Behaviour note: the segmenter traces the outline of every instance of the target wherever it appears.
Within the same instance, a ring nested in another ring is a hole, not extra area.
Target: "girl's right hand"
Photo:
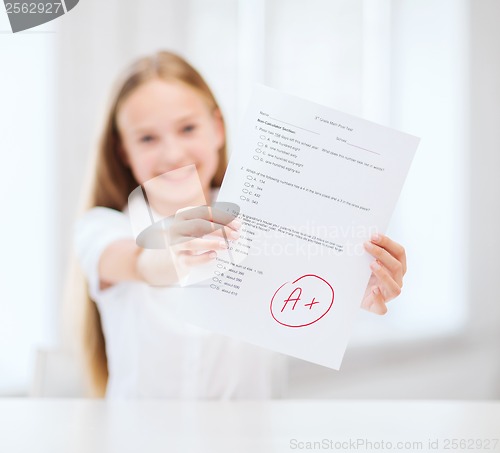
[[[199,206],[192,208],[187,208],[177,211],[169,230],[168,242],[176,260],[176,264],[183,269],[188,270],[193,267],[209,262],[217,256],[217,251],[228,249],[228,241],[237,240],[240,236],[241,221],[233,216],[216,208],[205,206]]]
[[[239,239],[241,222],[232,215],[218,209],[206,206],[180,209],[173,218],[165,219],[164,226],[160,229],[155,229],[155,234],[161,233],[164,240],[158,241],[158,235],[153,242],[158,245],[159,241],[165,245],[161,248],[141,248],[136,264],[137,273],[140,279],[153,286],[167,286],[179,283],[190,271],[193,267],[202,265],[212,260],[217,256],[217,252],[227,249],[227,241]]]

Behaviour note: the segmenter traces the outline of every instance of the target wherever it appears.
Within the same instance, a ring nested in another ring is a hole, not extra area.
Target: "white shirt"
[[[161,288],[153,287],[141,282],[125,281],[103,290],[99,286],[98,263],[103,250],[118,239],[133,238],[129,217],[125,214],[109,208],[97,207],[88,211],[76,224],[75,243],[77,256],[88,281],[90,296],[97,304],[105,337],[109,376],[106,398],[126,398],[157,397],[187,399],[260,399],[281,396],[285,382],[285,356],[217,334],[187,323],[177,317],[177,311],[182,289],[177,287]]]

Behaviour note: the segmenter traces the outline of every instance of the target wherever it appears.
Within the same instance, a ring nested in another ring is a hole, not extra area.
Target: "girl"
[[[183,207],[210,204],[221,184],[226,167],[225,131],[223,118],[214,96],[198,72],[179,56],[166,52],[159,52],[134,63],[119,85],[107,116],[96,160],[96,167],[86,212],[77,225],[75,239],[77,255],[87,281],[85,328],[85,352],[95,394],[110,397],[227,398],[268,398],[277,395],[277,389],[282,388],[284,373],[283,356],[260,348],[215,334],[185,323],[176,318],[176,288],[171,286],[177,279],[175,259],[182,260],[184,266],[196,266],[211,259],[225,247],[224,241],[201,239],[182,242],[175,258],[160,251],[143,249],[137,246],[132,234],[127,209],[128,195],[141,184],[177,169],[195,165],[204,197],[185,189],[172,192],[163,190],[170,213]],[[366,244],[367,251],[377,259],[371,264],[373,272],[362,303],[362,307],[380,315],[386,312],[386,303],[400,293],[406,262],[404,249],[386,236],[377,236]],[[181,217],[181,237],[200,237],[217,223],[233,239],[238,237],[239,222],[210,218],[206,210],[193,209]],[[164,187],[179,187],[186,176],[180,170],[162,179]]]

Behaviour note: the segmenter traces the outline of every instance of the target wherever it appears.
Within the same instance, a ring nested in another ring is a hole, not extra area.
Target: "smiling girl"
[[[174,213],[188,206],[199,206],[212,203],[222,182],[227,163],[224,121],[214,96],[198,72],[180,57],[168,52],[159,52],[134,63],[123,77],[111,102],[96,160],[95,176],[88,199],[88,209],[76,225],[75,248],[87,282],[85,329],[85,351],[95,394],[113,398],[157,397],[199,399],[210,398],[267,398],[278,396],[286,378],[284,356],[210,332],[181,321],[176,315],[179,299],[174,285],[177,281],[176,264],[170,255],[138,247],[131,230],[127,202],[129,194],[138,186],[152,180],[159,184],[151,201],[162,214]],[[385,236],[379,236],[366,244],[367,251],[377,259],[372,264],[372,273],[362,307],[380,315],[386,312],[386,303],[400,293],[406,262],[405,249]],[[237,239],[240,223],[212,217],[207,210],[195,209],[181,217],[182,235],[199,239],[184,242],[176,257],[188,266],[196,266],[213,259],[218,251],[226,247],[224,241],[203,237],[203,232],[223,227],[229,238]],[[194,171],[199,179],[203,194],[191,182]]]

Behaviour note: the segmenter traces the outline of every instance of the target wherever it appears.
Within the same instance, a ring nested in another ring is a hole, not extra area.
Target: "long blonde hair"
[[[139,86],[155,78],[159,78],[166,81],[180,81],[195,89],[205,100],[211,111],[221,111],[209,87],[199,73],[181,57],[170,52],[161,51],[150,56],[142,58],[132,64],[118,83],[107,114],[100,142],[95,159],[95,169],[86,204],[87,210],[98,205],[121,211],[126,206],[129,194],[139,185],[132,173],[119,154],[120,138],[116,118],[118,110],[126,98]],[[97,306],[87,292],[84,299],[83,330],[83,352],[94,396],[104,396],[108,378],[108,370],[104,336]],[[219,164],[211,183],[211,187],[220,187],[227,165],[226,148],[225,141],[219,152]]]

